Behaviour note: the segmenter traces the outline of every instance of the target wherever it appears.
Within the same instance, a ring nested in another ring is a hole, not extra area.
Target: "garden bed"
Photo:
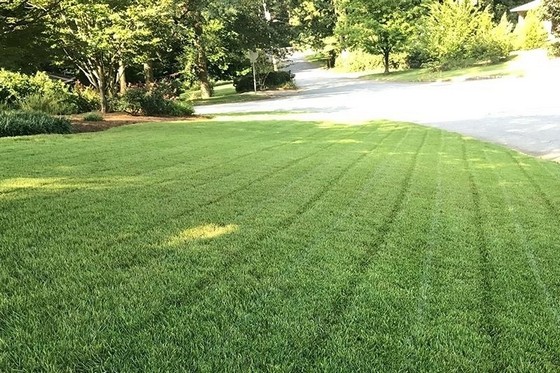
[[[72,115],[70,118],[74,132],[76,133],[93,132],[104,131],[114,127],[139,123],[156,122],[185,121],[190,121],[202,118],[198,116],[180,117],[171,117],[149,116],[136,116],[125,113],[109,113],[103,115],[104,121],[85,121],[83,118],[83,114],[77,115]]]

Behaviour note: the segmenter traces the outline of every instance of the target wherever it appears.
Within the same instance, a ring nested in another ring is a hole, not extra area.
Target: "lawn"
[[[237,103],[256,101],[267,99],[271,97],[261,94],[255,94],[254,92],[238,93],[235,91],[235,87],[230,83],[225,83],[214,87],[214,94],[211,98],[205,99],[198,98],[192,101],[193,105],[212,105],[216,104]]]
[[[402,70],[400,71],[394,71],[388,74],[378,73],[367,75],[364,77],[372,80],[398,82],[427,82],[457,80],[470,80],[496,78],[508,76],[512,76],[516,77],[523,76],[524,72],[521,68],[517,67],[510,60],[502,63],[477,65],[469,67],[445,71],[434,71],[427,68]]]
[[[359,127],[295,121],[241,122],[201,121],[134,125],[93,134],[0,138],[0,371],[482,371],[558,371],[560,367],[560,166],[496,146],[437,130],[401,123],[375,122]]]

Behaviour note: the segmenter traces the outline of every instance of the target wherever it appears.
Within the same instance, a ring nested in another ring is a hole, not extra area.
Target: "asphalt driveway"
[[[560,101],[555,93],[560,85],[560,60],[535,65],[525,77],[456,82],[428,83],[396,83],[374,82],[358,78],[355,74],[339,74],[321,69],[305,62],[301,55],[296,55],[290,69],[296,73],[296,81],[300,89],[296,94],[263,101],[196,107],[197,114],[245,113],[279,111],[297,112],[294,116],[304,119],[338,121],[348,123],[357,123],[374,119],[387,119],[412,122],[443,129],[508,146],[530,154],[560,161]]]

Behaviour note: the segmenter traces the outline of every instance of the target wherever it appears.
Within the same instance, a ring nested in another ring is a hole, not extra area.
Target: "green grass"
[[[134,125],[93,134],[0,138],[0,371],[501,371],[559,371],[560,359],[560,222],[560,165],[522,155],[507,149],[433,129],[399,123],[376,122],[361,127],[285,121],[251,122],[205,122]]]
[[[263,100],[271,98],[263,95],[257,95],[253,92],[241,93],[242,94],[236,93],[234,85],[230,83],[228,84],[219,85],[214,87],[214,96],[208,99],[198,99],[192,100],[193,105],[212,105],[217,104],[238,103]]]
[[[435,71],[426,68],[418,69],[412,69],[392,72],[388,74],[378,73],[367,75],[365,77],[372,80],[398,82],[428,82],[454,80],[454,79],[467,80],[484,79],[508,76],[523,76],[523,70],[512,66],[511,61],[507,61],[501,63],[480,65],[464,68],[446,71]]]

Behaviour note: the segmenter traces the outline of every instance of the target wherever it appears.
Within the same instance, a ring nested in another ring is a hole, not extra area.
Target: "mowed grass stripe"
[[[230,330],[225,337],[240,345],[260,340],[261,336],[249,334],[252,332],[281,334],[279,330],[269,332],[267,325],[247,325],[248,319],[226,321],[230,317],[239,317],[243,314],[252,312],[255,305],[257,313],[265,314],[268,309],[265,299],[259,300],[259,296],[267,294],[268,299],[278,292],[268,293],[262,293],[261,283],[266,287],[272,285],[278,290],[283,286],[284,278],[289,277],[289,273],[282,274],[294,266],[306,268],[306,263],[309,259],[304,256],[295,260],[291,260],[279,268],[271,265],[277,259],[286,262],[286,256],[305,255],[307,250],[302,247],[295,246],[294,238],[298,237],[305,242],[309,234],[315,232],[306,232],[307,221],[313,221],[312,216],[306,216],[314,210],[319,215],[325,202],[324,197],[312,208],[300,214],[296,222],[292,223],[288,231],[272,231],[264,240],[260,238],[251,243],[243,244],[243,251],[237,253],[243,260],[241,269],[237,268],[237,260],[234,266],[229,263],[225,266],[226,272],[219,275],[228,281],[223,285],[214,284],[208,289],[204,287],[205,297],[201,297],[191,294],[191,298],[204,302],[220,300],[220,308],[209,308],[207,304],[189,305],[189,309],[201,310],[205,314],[209,313],[218,314],[211,317],[217,320],[225,317],[224,324],[238,325],[241,330]],[[188,335],[178,335],[177,340],[194,338],[209,349],[209,360],[226,352],[219,348],[228,341],[215,341],[217,336],[207,335],[202,324],[194,330],[190,330]],[[268,359],[266,349],[249,351],[242,356],[231,356],[232,370],[243,365],[243,359],[253,359],[257,356],[261,356],[263,363]],[[364,172],[368,172],[370,163],[360,162],[359,168]],[[354,178],[345,177],[337,187],[347,183],[359,181]],[[176,310],[170,317],[181,318],[185,317],[180,310]],[[240,304],[251,305],[251,310],[236,308]],[[341,195],[333,193],[331,189],[326,193],[334,197]],[[256,315],[252,322],[263,319]],[[245,283],[246,287],[238,287],[239,282]],[[352,168],[352,174],[356,173],[358,168]],[[294,301],[305,298],[295,296]],[[281,315],[277,315],[278,321],[282,319]],[[324,175],[328,176],[329,172],[325,170]],[[247,302],[239,301],[246,297]],[[251,330],[242,331],[250,326]],[[284,342],[291,342],[288,337]],[[306,204],[299,210],[307,208]],[[226,292],[222,286],[228,287]],[[197,318],[197,314],[189,316]],[[271,342],[279,340],[271,338]],[[277,358],[281,360],[281,356],[276,355]],[[216,300],[212,297],[216,293]],[[234,305],[235,309],[228,309]],[[168,324],[173,325],[174,321]]]
[[[495,291],[493,283],[496,276],[494,266],[494,259],[492,255],[485,228],[486,220],[491,218],[484,215],[481,206],[481,197],[478,184],[475,179],[473,172],[471,163],[473,158],[480,156],[479,151],[475,153],[467,153],[467,142],[470,140],[464,139],[462,143],[462,149],[465,168],[468,172],[469,187],[471,194],[471,200],[473,208],[473,222],[476,238],[475,244],[479,252],[480,287],[481,297],[479,306],[481,311],[481,327],[483,332],[489,341],[489,348],[486,352],[486,359],[489,365],[487,368],[491,370],[497,370],[493,364],[497,361],[496,356],[496,348],[500,335],[500,331],[496,324],[495,317],[495,312],[494,295]]]
[[[156,193],[160,200],[155,202],[161,204],[161,199],[167,196],[162,191],[166,191],[159,184],[157,189],[145,188],[152,185],[161,183],[162,178],[156,177],[146,183],[140,183],[139,193],[152,192]],[[82,193],[89,193],[89,191],[79,187],[77,187],[72,190],[78,194],[73,200],[76,202],[76,206],[68,205],[68,204],[60,206],[64,213],[68,208],[75,212],[80,212],[83,210],[91,207],[82,203]],[[52,210],[43,210],[40,205],[30,204],[29,207],[35,210],[27,212],[34,220],[37,216],[37,214],[42,212],[48,215],[53,214]],[[233,175],[233,173],[242,171],[244,167],[246,168],[247,164],[243,162],[238,169],[233,168],[233,172],[228,170],[232,166],[228,164],[224,178],[231,177],[235,182],[239,178],[238,175]],[[291,163],[287,163],[286,167],[293,165],[293,163],[306,159],[316,154],[323,149],[321,148],[314,152],[306,154],[295,161],[291,159],[292,154],[282,154],[283,156],[287,156]],[[190,172],[187,168],[177,175],[177,182],[184,182],[180,180],[186,177],[190,179],[194,176],[194,180],[197,180],[201,178],[196,178],[196,172]],[[111,202],[107,199],[111,199],[114,194],[113,189],[109,187],[97,192],[102,196],[104,201]],[[217,175],[210,173],[212,176],[210,179],[212,183],[217,183],[223,180],[221,175]],[[58,191],[50,197],[55,198],[60,198],[60,194],[63,194],[66,198],[69,194],[65,191]],[[192,185],[191,188],[196,188],[207,187],[208,181]],[[272,159],[277,159],[278,157],[277,152],[271,152],[266,155]],[[166,209],[168,210],[172,209],[173,200],[169,200],[167,201]],[[257,165],[264,164],[266,168],[267,166],[266,158],[260,162],[256,162]],[[270,173],[259,176],[258,180],[270,176]],[[226,195],[223,193],[213,198],[218,200]],[[121,194],[117,192],[116,196],[119,203],[121,199]],[[329,143],[324,146],[325,149],[335,144],[336,143]],[[307,148],[298,147],[297,151],[304,150],[306,152]],[[231,184],[230,180],[226,180],[226,184]],[[253,174],[256,170],[253,166],[252,172]],[[213,203],[213,201],[211,200],[204,203]],[[234,189],[228,193],[235,193]],[[123,185],[120,187],[126,187],[129,185]],[[12,203],[20,203],[17,200]],[[358,129],[352,129],[352,131],[356,131]],[[131,201],[135,204],[135,199]],[[221,192],[222,189],[216,189]],[[256,179],[251,181],[251,182],[255,182]],[[95,222],[95,224],[99,224],[99,222]],[[173,218],[168,216],[167,218]]]
[[[439,151],[431,153],[439,159],[425,163],[426,175],[434,175],[429,172],[430,164],[440,166],[434,181],[433,207],[417,210],[416,215],[421,211],[431,215],[429,225],[425,225],[426,235],[425,248],[429,257],[423,260],[418,258],[418,264],[429,265],[428,269],[423,269],[418,272],[420,286],[418,292],[421,309],[410,307],[410,312],[417,313],[411,319],[411,338],[407,341],[410,346],[408,357],[401,367],[397,361],[391,365],[410,371],[449,371],[461,367],[468,371],[484,371],[489,369],[488,351],[490,351],[490,344],[484,332],[480,327],[482,317],[480,310],[480,256],[477,240],[476,230],[473,225],[475,219],[469,173],[464,164],[462,144],[463,140],[457,135],[443,133],[443,141]],[[422,237],[422,233],[418,231],[417,236]],[[398,309],[407,309],[404,305]],[[431,190],[426,186],[423,190]]]
[[[118,158],[139,150],[121,140],[138,135],[154,141],[146,158],[104,172],[97,166],[78,171],[66,165],[89,162],[83,156],[65,162],[53,146],[43,157],[57,159],[47,167],[29,160],[2,159],[10,171],[0,181],[19,177],[68,178],[79,190],[32,187],[19,190],[2,202],[0,229],[8,225],[11,230],[0,232],[0,370],[226,371],[315,370],[342,371],[556,370],[558,339],[557,325],[558,225],[552,206],[557,206],[558,166],[534,160],[501,148],[424,127],[381,122],[355,127],[285,122],[168,124],[135,126],[94,135],[82,144],[81,155],[110,143],[122,145],[111,162],[118,167]],[[484,247],[493,273],[484,278]],[[29,150],[27,142],[13,139],[10,147]],[[196,145],[183,155],[184,136]],[[490,285],[485,296],[481,290],[486,280]],[[492,300],[487,309],[481,306],[484,298]],[[191,232],[207,232],[209,236],[193,236]],[[498,331],[492,340],[486,330]],[[63,139],[79,143],[78,136]]]
[[[415,288],[419,282],[413,274],[421,268],[418,259],[423,242],[421,222],[429,224],[430,219],[422,219],[416,214],[411,214],[410,209],[420,209],[431,204],[431,180],[422,178],[427,184],[418,184],[418,173],[424,174],[426,165],[433,166],[431,158],[428,162],[425,157],[432,157],[432,147],[438,147],[438,132],[430,132],[413,152],[403,155],[395,160],[399,166],[392,171],[401,176],[399,181],[389,184],[400,185],[390,195],[380,196],[376,195],[370,196],[372,211],[380,198],[387,198],[387,207],[382,209],[384,217],[381,226],[375,231],[368,227],[367,221],[358,233],[364,241],[366,255],[359,259],[350,279],[354,291],[342,293],[346,304],[338,320],[325,335],[325,344],[318,347],[319,358],[315,359],[315,369],[331,366],[338,366],[347,371],[364,370],[383,370],[394,371],[406,361],[398,357],[405,357],[409,332],[407,319],[414,315],[413,308]],[[345,349],[339,348],[344,341],[360,341]],[[414,236],[414,250],[410,251],[411,246],[410,235]],[[409,219],[415,219],[415,224],[411,225]],[[406,293],[401,290],[408,284]],[[375,253],[370,251],[375,246]]]
[[[123,163],[123,155],[116,152],[120,146],[104,150],[101,157],[91,153],[91,150],[84,152],[88,161],[77,164],[71,164],[70,169],[71,174],[74,178],[77,172],[87,175],[98,174],[102,171],[126,171],[127,177],[141,175],[145,176],[181,164],[187,172],[191,172],[186,166],[193,164],[198,165],[202,164],[200,157],[204,156],[205,163],[214,158],[218,158],[214,166],[223,165],[224,161],[230,162],[238,158],[249,156],[268,149],[289,145],[290,139],[300,139],[315,134],[319,129],[315,128],[311,131],[304,131],[296,132],[295,138],[290,130],[279,134],[272,144],[247,152],[245,144],[259,145],[260,141],[254,141],[263,138],[263,134],[247,139],[234,136],[228,136],[225,141],[221,140],[218,146],[222,148],[220,152],[208,152],[207,145],[208,138],[204,136],[197,137],[182,129],[175,126],[164,133],[167,143],[171,137],[179,136],[190,141],[185,144],[180,143],[175,139],[175,146],[161,148],[162,142],[147,141],[136,146],[142,150],[132,153],[126,150],[126,156]],[[17,164],[16,171],[22,167],[26,168],[30,174],[37,176],[44,172],[52,172],[47,164],[38,163],[17,152],[11,155],[20,159],[25,159],[25,163]],[[179,163],[170,165],[170,161],[165,152],[169,151],[178,156]],[[163,161],[164,168],[153,163],[154,154]],[[39,152],[42,161],[50,160],[49,153]],[[146,160],[152,160],[151,164],[152,168],[147,171],[144,166]],[[130,165],[140,165],[139,172],[131,172]],[[97,141],[86,148],[93,148],[97,149],[102,141]],[[75,158],[64,156],[62,160],[66,162],[76,159],[84,159],[79,157]],[[79,148],[61,142],[60,146],[66,148]],[[6,178],[9,174],[9,167],[4,167],[3,174]],[[74,169],[84,165],[89,166],[84,169]],[[90,166],[102,165],[102,170]],[[195,171],[205,170],[208,166],[206,166]],[[115,176],[114,173],[109,172],[107,176]],[[57,169],[58,173],[64,173],[64,170]],[[201,145],[193,147],[193,142]],[[128,143],[126,149],[130,148],[132,144]],[[232,154],[224,151],[232,149]],[[133,155],[140,155],[136,160]],[[216,127],[220,127],[220,123],[216,123]],[[72,138],[64,141],[71,142]],[[41,184],[48,185],[49,181]],[[127,144],[127,139],[122,141]],[[84,149],[83,145],[78,149]],[[55,159],[59,163],[61,159]],[[52,168],[59,164],[55,163]],[[221,122],[222,126],[227,124]],[[54,154],[59,154],[56,150]]]
[[[548,205],[531,186],[531,182],[508,154],[502,152],[486,151],[486,159],[490,162],[501,165],[493,170],[494,180],[488,180],[500,186],[499,191],[501,195],[493,195],[494,191],[490,190],[486,193],[489,197],[486,202],[489,210],[499,210],[508,212],[496,218],[498,222],[492,228],[495,238],[493,243],[498,257],[496,263],[501,263],[496,282],[499,286],[496,292],[500,300],[499,313],[504,342],[500,349],[502,358],[501,369],[512,369],[511,358],[516,355],[519,361],[527,370],[546,371],[558,370],[559,360],[558,298],[557,285],[559,259],[557,254],[560,247],[557,240],[551,241],[549,237],[560,235],[560,228],[558,222],[547,217]],[[544,237],[538,232],[550,232]]]
[[[344,158],[341,159],[344,160]]]
[[[122,226],[117,225],[113,227],[110,225],[115,223],[115,217],[114,214],[103,218],[107,219],[107,225],[103,231],[96,231],[99,233],[87,238],[91,245],[90,251],[94,250],[101,253],[103,255],[105,250],[109,248],[113,245],[117,245],[123,239],[117,235],[118,229],[122,229]],[[68,233],[64,231],[60,232],[49,232],[49,236],[54,237],[70,233],[78,227],[71,226],[63,226],[60,228],[66,229]],[[22,244],[19,246],[23,249],[26,246],[33,246],[33,238],[37,238],[37,236],[30,235],[28,236],[22,237]],[[61,255],[65,257],[69,256],[71,257],[75,255],[81,255],[81,252],[73,253],[73,251],[64,250],[59,250]],[[87,221],[92,225],[92,229],[102,224],[104,222],[99,220],[99,216],[97,220],[93,219]],[[165,224],[171,219],[177,218],[177,216],[167,216],[161,218],[160,224]],[[141,232],[135,231],[127,231],[126,235],[133,238],[137,234]],[[129,265],[133,265],[134,261],[131,258]],[[138,228],[141,231],[146,229],[141,226]],[[113,255],[111,252],[108,259],[112,259]],[[55,241],[52,245],[59,245],[59,243]],[[34,278],[34,276],[28,276],[28,280]],[[332,142],[325,146],[327,147],[332,146]],[[151,233],[158,234],[156,226],[156,230]],[[63,216],[65,208],[61,208]],[[123,223],[128,223],[126,219],[123,219]],[[143,235],[146,237],[150,236],[150,231],[147,235]],[[98,237],[100,232],[104,237]],[[162,207],[166,213],[165,209],[167,205]],[[72,245],[67,249],[72,250]],[[185,211],[181,211],[181,215],[185,213]],[[34,229],[34,225],[29,228]],[[252,172],[256,171],[253,167]],[[27,276],[18,276],[22,278]],[[166,210],[170,210],[168,206]],[[353,129],[354,133],[357,130]],[[43,236],[40,234],[39,238]],[[304,157],[307,158],[308,154]],[[264,188],[265,191],[268,188]],[[83,211],[79,212],[83,214]],[[14,267],[18,269],[18,266]],[[252,201],[254,204],[254,199]],[[303,158],[301,157],[297,159]],[[161,227],[159,227],[160,231]],[[117,232],[113,231],[117,230]]]

